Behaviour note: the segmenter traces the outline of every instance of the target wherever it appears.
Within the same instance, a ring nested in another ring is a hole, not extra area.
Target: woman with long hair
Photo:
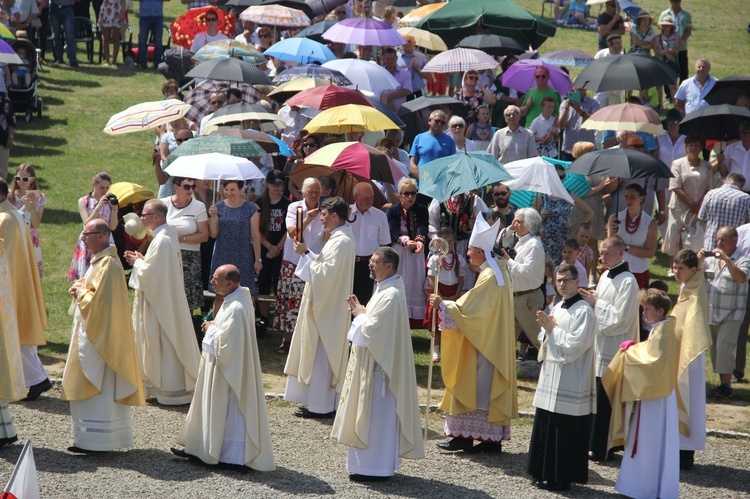
[[[11,186],[9,199],[13,203],[15,207],[23,212],[29,226],[36,257],[40,278],[43,277],[43,268],[41,251],[38,230],[39,225],[40,225],[46,202],[46,196],[39,189],[37,182],[35,169],[33,165],[27,163],[19,166],[17,170]]]

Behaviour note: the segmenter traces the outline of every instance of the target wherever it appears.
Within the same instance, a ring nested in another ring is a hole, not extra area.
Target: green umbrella
[[[216,134],[191,139],[184,142],[175,149],[167,158],[166,165],[170,164],[179,157],[211,153],[220,153],[245,158],[258,157],[266,153],[264,149],[255,141],[251,139],[240,138]]]
[[[420,193],[432,197],[441,202],[454,196],[498,182],[510,180],[511,176],[492,154],[485,151],[476,151],[472,152],[462,152],[449,156],[437,159],[420,166],[420,178],[419,189]]]
[[[477,29],[479,23],[489,29],[489,33],[509,37],[533,48],[538,48],[546,39],[555,35],[556,30],[555,26],[519,6],[510,0],[451,0],[446,6],[429,15],[415,26],[435,33],[443,38],[448,46],[454,46],[465,37],[478,34]]]

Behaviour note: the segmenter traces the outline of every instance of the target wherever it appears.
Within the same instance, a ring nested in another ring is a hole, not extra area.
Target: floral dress
[[[477,109],[484,101],[484,93],[480,88],[476,87],[473,95],[469,96],[464,95],[463,90],[460,90],[455,93],[453,97],[457,100],[463,103],[466,108],[466,119],[465,119],[467,126],[473,123],[475,119],[475,113]]]
[[[92,254],[88,252],[83,241],[82,231],[75,246],[74,253],[68,276],[68,281],[76,281],[84,276],[90,265]],[[111,216],[111,206],[104,204],[99,212],[100,218],[109,224]],[[88,213],[90,216],[99,201],[88,195],[81,198],[86,201]],[[115,243],[110,233],[110,245]]]
[[[29,225],[30,232],[37,262],[38,270],[41,279],[43,276],[43,270],[42,257],[38,233],[38,229],[30,226],[30,219],[28,214],[24,213],[24,218]],[[13,201],[15,207],[20,210],[24,207],[25,204],[21,196],[16,192]],[[35,200],[35,209],[46,205],[46,196],[42,194]]]
[[[562,199],[554,199],[546,195],[542,195],[542,210],[548,210],[548,215],[543,218],[543,227],[545,234],[542,241],[546,257],[552,260],[556,266],[560,264],[562,256],[562,248],[566,239],[570,236],[568,235],[570,204],[566,201]]]
[[[99,25],[103,28],[120,28],[123,24],[125,13],[122,1],[120,0],[104,0],[101,7],[98,20]]]
[[[241,285],[249,288],[253,295],[257,295],[254,267],[255,258],[251,235],[250,220],[258,211],[257,205],[248,201],[236,208],[232,208],[226,205],[223,200],[216,204],[219,223],[219,234],[216,240],[211,265],[211,276],[220,265],[231,264],[236,266],[242,276]],[[214,291],[212,284],[209,291]]]

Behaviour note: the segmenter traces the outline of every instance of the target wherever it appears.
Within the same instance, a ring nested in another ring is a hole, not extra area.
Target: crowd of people
[[[538,488],[557,492],[588,481],[588,461],[610,461],[624,448],[617,492],[634,497],[677,497],[680,471],[692,469],[695,451],[706,448],[705,349],[721,382],[709,395],[723,400],[733,396],[733,384],[744,380],[750,259],[750,196],[744,186],[750,171],[750,120],[740,124],[737,142],[708,144],[700,135],[680,135],[682,115],[709,106],[704,97],[716,83],[708,59],[695,60],[695,76],[688,77],[687,44],[693,21],[677,0],[657,20],[662,34],[655,36],[652,16],[643,9],[630,28],[631,53],[661,57],[681,74],[680,85],[637,92],[599,92],[591,98],[584,87],[562,96],[552,86],[549,66],[536,67],[533,86],[525,94],[502,85],[502,76],[519,57],[498,59],[499,70],[469,70],[447,78],[422,71],[428,61],[408,35],[403,47],[331,47],[335,53],[374,61],[394,76],[400,87],[375,97],[393,110],[421,95],[452,94],[456,104],[431,110],[422,133],[413,133],[405,146],[403,130],[342,135],[307,133],[308,118],[299,106],[280,105],[261,92],[257,100],[287,124],[277,135],[295,154],[252,157],[266,178],[262,181],[227,180],[217,183],[166,174],[169,156],[187,141],[206,134],[210,118],[224,106],[249,100],[238,88],[212,91],[206,111],[159,127],[152,157],[158,192],[154,199],[123,205],[109,192],[114,178],[99,171],[77,204],[82,226],[69,271],[73,336],[62,382],[62,398],[69,401],[75,434],[71,452],[107,451],[133,446],[131,408],[153,398],[161,405],[191,405],[174,454],[233,469],[269,471],[275,469],[256,338],[270,329],[279,336],[278,355],[286,355],[286,400],[300,405],[294,415],[315,419],[334,418],[331,439],[350,447],[347,468],[356,482],[384,481],[398,470],[401,458],[424,458],[411,334],[412,328],[428,328],[435,338],[431,361],[441,363],[445,392],[440,408],[446,413],[444,451],[500,453],[517,415],[516,364],[534,364],[538,379],[528,470]],[[44,344],[43,266],[38,234],[46,202],[31,164],[22,164],[10,185],[0,180],[1,277],[5,280],[0,329],[7,345],[0,360],[0,446],[17,440],[7,402],[35,399],[53,387],[35,349]],[[515,206],[510,186],[498,182],[439,201],[420,193],[420,173],[429,162],[461,152],[487,151],[502,164],[540,156],[554,159],[557,177],[564,182],[567,162],[607,148],[621,148],[656,157],[671,169],[671,179],[585,177],[588,188],[582,198],[571,192],[574,204],[552,195],[534,194],[530,206]],[[403,174],[394,183],[360,182],[347,193],[330,176],[289,179],[309,155],[342,140],[372,144]],[[555,14],[563,23],[596,27],[599,37],[598,58],[621,55],[626,26],[617,3],[609,0],[594,23],[581,2],[555,1]],[[663,135],[628,131],[596,133],[581,127],[597,110],[623,101],[665,110]],[[105,0],[96,16],[115,41],[113,58],[105,49],[106,64],[114,64],[124,4]],[[237,39],[265,50],[275,42],[271,37],[296,35],[243,21]],[[681,286],[673,304],[664,282],[651,279],[650,262],[659,250],[670,256],[670,274]],[[370,0],[340,4],[318,20],[374,15]],[[161,23],[161,2],[141,1],[141,36]],[[58,32],[71,5],[52,1],[56,61],[62,58]],[[205,15],[209,31],[196,37],[191,52],[217,38],[218,7]],[[394,24],[400,14],[378,0],[375,11]],[[163,97],[180,98],[178,83],[170,79],[162,88]],[[281,73],[285,62],[270,58],[266,72]],[[444,239],[447,253],[430,252],[430,243]],[[741,95],[735,104],[750,108],[750,95]],[[135,292],[131,307],[126,282]]]

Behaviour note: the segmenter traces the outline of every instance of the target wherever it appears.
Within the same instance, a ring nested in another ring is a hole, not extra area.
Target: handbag
[[[685,249],[689,249],[697,252],[702,248],[704,239],[705,231],[696,214],[691,211],[686,211],[681,217],[684,226],[680,234],[682,246]]]

